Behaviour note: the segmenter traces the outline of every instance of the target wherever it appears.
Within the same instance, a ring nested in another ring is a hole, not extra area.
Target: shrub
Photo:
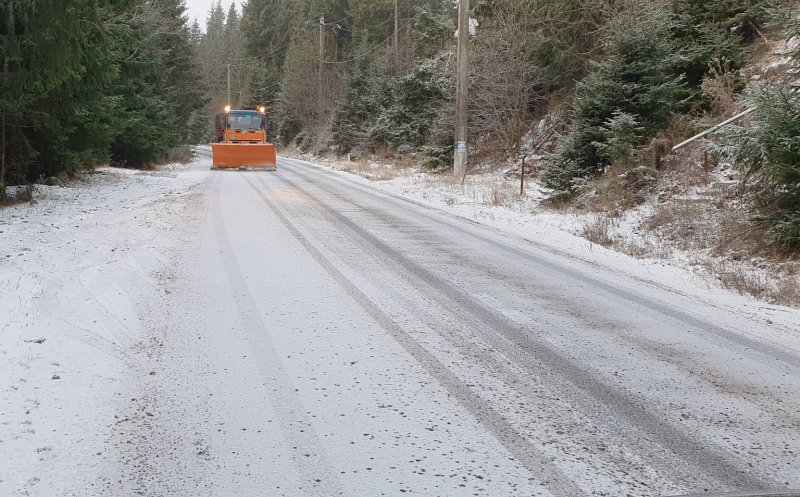
[[[186,164],[190,162],[194,159],[194,153],[192,145],[180,145],[169,150],[166,157],[167,162],[172,163],[179,163]]]
[[[762,87],[751,91],[750,102],[758,106],[758,112],[748,124],[731,127],[724,132],[722,145],[713,148],[723,159],[729,160],[746,173],[745,182],[757,191],[756,220],[767,226],[776,244],[782,248],[800,249],[800,93],[797,88],[776,88]]]
[[[304,153],[308,153],[312,148],[316,141],[316,137],[314,133],[310,131],[304,130],[297,134],[295,141],[297,146],[300,151]]]
[[[371,148],[374,144],[369,134],[369,129],[391,98],[388,86],[391,68],[386,60],[378,58],[374,60],[362,59],[350,75],[345,96],[336,109],[331,129],[333,142],[338,146],[341,152],[346,153],[356,148]]]
[[[687,94],[680,79],[675,76],[676,46],[670,37],[669,20],[663,13],[647,13],[637,18],[626,15],[615,21],[612,37],[607,48],[609,54],[606,60],[593,64],[591,73],[578,84],[572,108],[572,129],[556,153],[551,157],[543,180],[548,187],[561,191],[573,191],[573,179],[594,175],[613,162],[619,144],[613,145],[607,141],[630,124],[625,152],[630,154],[630,149],[663,128],[672,112],[683,102]]]
[[[598,149],[600,156],[612,162],[621,161],[628,167],[630,166],[630,160],[637,147],[642,141],[644,129],[638,122],[636,116],[619,111],[615,111],[612,117],[606,120],[600,129],[603,138],[603,142],[596,142],[592,144]]]
[[[301,125],[299,121],[289,116],[284,116],[284,118],[278,121],[278,125],[277,140],[280,145],[285,146],[289,145],[297,137],[301,130]]]
[[[377,58],[371,61],[363,60],[350,76],[346,95],[336,110],[332,127],[333,140],[345,153],[355,148],[375,149],[384,146],[396,149],[404,145],[415,147],[426,145],[439,146],[437,127],[442,120],[439,112],[442,102],[447,100],[450,80],[440,72],[446,61],[441,57],[422,62],[407,75],[396,77],[392,75],[393,69],[387,58]],[[448,127],[448,132],[451,136],[453,127]]]
[[[730,103],[732,96],[742,89],[742,82],[735,72],[744,63],[747,47],[758,35],[760,26],[769,18],[773,0],[706,0],[675,0],[670,7],[659,8],[649,4],[629,3],[609,25],[609,36],[605,45],[606,59],[591,64],[589,74],[578,83],[571,111],[571,129],[565,144],[551,157],[543,178],[547,186],[562,192],[574,192],[575,178],[591,177],[619,158],[609,151],[617,146],[608,141],[610,137],[609,119],[622,114],[634,116],[640,129],[635,134],[642,140],[632,140],[626,144],[626,154],[632,154],[630,147],[639,145],[665,128],[671,115],[701,107],[713,106],[720,110]]]
[[[444,146],[427,146],[423,147],[422,152],[423,157],[422,166],[436,172],[452,168],[454,155],[454,144]]]

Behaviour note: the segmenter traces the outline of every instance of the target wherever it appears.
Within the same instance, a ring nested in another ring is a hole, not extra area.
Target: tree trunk
[[[6,159],[6,115],[3,111],[1,119],[2,123],[0,126],[0,202],[5,201],[6,199],[5,163]]]

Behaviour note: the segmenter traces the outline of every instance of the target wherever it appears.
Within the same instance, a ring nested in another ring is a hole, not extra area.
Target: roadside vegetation
[[[797,287],[800,238],[800,103],[796,86],[799,57],[796,3],[781,0],[471,0],[475,31],[470,42],[470,173],[517,173],[521,156],[528,160],[530,177],[547,197],[536,206],[587,217],[584,237],[639,257],[664,257],[676,251],[706,267],[719,281],[768,281],[768,285],[729,283],[772,301],[800,301],[789,289]],[[247,0],[240,11],[229,2],[213,4],[203,25],[183,19],[181,0],[118,0],[50,2],[12,0],[1,7],[3,58],[0,105],[3,184],[18,184],[106,162],[140,166],[164,160],[177,145],[209,139],[214,116],[228,102],[235,108],[268,104],[272,137],[286,149],[347,160],[349,169],[382,181],[411,170],[446,173],[452,170],[456,3],[451,0],[399,0],[396,22],[394,0]],[[754,105],[759,111],[716,134],[672,154],[673,145]],[[500,184],[491,196],[493,206],[515,201],[514,189]]]
[[[111,162],[122,166],[141,167],[163,160],[178,145],[198,142],[205,130],[205,90],[198,82],[200,74],[190,32],[182,16],[184,9],[180,0],[72,0],[61,1],[4,0],[0,5],[0,200],[6,197],[6,186],[26,184],[41,177],[54,177]]]
[[[664,159],[672,145],[753,100],[764,110],[742,126],[726,147],[715,149],[714,160],[728,160],[745,173],[749,186],[772,194],[751,207],[777,247],[795,251],[800,245],[800,219],[793,152],[777,153],[779,140],[798,136],[790,122],[797,103],[792,85],[754,87],[741,74],[755,52],[771,38],[782,38],[791,18],[790,5],[776,0],[676,0],[652,2],[605,0],[480,0],[472,2],[477,28],[471,43],[470,141],[473,145],[473,167],[528,152],[533,141],[543,153],[537,164],[541,182],[557,197],[576,199],[599,194],[604,185],[632,192],[620,208],[629,208],[645,200],[648,191],[663,175]],[[234,106],[270,102],[273,131],[280,143],[303,151],[347,156],[413,157],[427,170],[444,171],[451,167],[453,119],[455,3],[449,0],[406,0],[399,3],[397,43],[394,37],[394,2],[390,0],[249,0],[240,15],[233,6],[226,13],[219,2],[210,12],[207,29],[199,44],[208,86],[219,90],[230,62],[234,83]],[[780,137],[763,128],[765,121],[783,133]],[[209,110],[222,106],[221,90]],[[624,184],[608,185],[610,173]]]
[[[548,208],[586,219],[577,233],[593,241],[640,258],[681,259],[727,287],[774,302],[799,304],[797,250],[800,246],[798,182],[800,154],[794,69],[797,65],[793,3],[776,0],[675,0],[654,2],[595,0],[478,0],[470,3],[477,28],[470,45],[471,69],[469,113],[472,173],[517,173],[521,156],[528,160],[530,175],[547,197],[534,208]],[[400,2],[398,44],[393,40],[393,0],[249,0],[241,16],[230,10],[227,15],[228,40],[238,25],[240,38],[229,50],[243,43],[250,59],[235,67],[239,104],[271,102],[273,131],[281,145],[306,153],[340,157],[344,168],[375,180],[388,180],[411,170],[447,173],[451,171],[455,57],[455,2],[443,0],[405,0]],[[755,104],[761,110],[728,129],[671,154],[673,145]],[[481,193],[491,205],[520,205],[507,179]],[[212,15],[218,24],[225,15],[221,6]],[[220,70],[208,83],[222,80]]]

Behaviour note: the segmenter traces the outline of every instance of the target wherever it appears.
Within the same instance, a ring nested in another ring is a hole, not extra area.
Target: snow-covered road
[[[18,207],[0,217],[0,319],[0,495],[77,496],[401,496],[651,496],[800,487],[800,330],[794,310],[780,324],[720,301],[703,301],[528,241],[387,195],[301,161],[281,158],[278,173],[210,172],[204,158],[190,167],[175,167],[162,174],[129,175],[94,186],[108,196],[45,199],[28,214]],[[48,216],[45,205],[64,209]]]

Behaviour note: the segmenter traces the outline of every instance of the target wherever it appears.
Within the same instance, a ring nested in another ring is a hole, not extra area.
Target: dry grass
[[[589,221],[585,222],[579,235],[593,243],[613,249],[639,259],[650,258],[667,259],[671,253],[669,246],[660,240],[651,241],[646,239],[640,239],[636,237],[630,238],[615,233],[615,228],[620,220],[611,215],[601,213],[592,216]]]
[[[613,247],[617,250],[628,255],[638,259],[651,258],[666,260],[671,256],[672,250],[668,244],[659,239],[652,241],[644,239],[614,239]]]
[[[710,69],[710,73],[703,82],[701,87],[704,95],[711,102],[712,114],[716,116],[729,115],[733,114],[737,107],[737,96],[744,84],[741,75],[736,71],[732,70],[730,61],[714,63]]]
[[[574,197],[569,194],[556,194],[545,199],[541,202],[541,206],[544,208],[550,209],[561,212],[568,212],[574,205]]]
[[[710,173],[717,165],[714,159],[703,152],[698,144],[687,145],[679,154],[668,155],[662,163],[661,189],[671,194],[678,193],[693,188],[702,188],[707,187],[715,180]]]
[[[166,159],[167,163],[176,163],[187,164],[191,162],[194,158],[193,146],[187,145],[180,145],[182,146],[175,147],[168,152]]]
[[[657,179],[658,172],[645,166],[627,167],[616,165],[611,167],[603,177],[597,179],[594,184],[594,193],[586,202],[586,208],[594,212],[606,212],[616,216],[623,211],[633,208],[643,203],[646,199]]]
[[[365,158],[350,162],[346,162],[342,164],[341,170],[364,177],[372,181],[388,181],[394,179],[400,174],[397,168],[392,165],[382,164],[371,162]]]
[[[716,235],[715,222],[708,214],[712,214],[701,201],[685,200],[672,200],[665,203],[659,204],[652,215],[644,222],[643,227],[647,230],[656,234],[661,238],[669,241],[681,250],[700,250],[707,249],[716,242]]]
[[[581,232],[581,236],[593,243],[606,247],[611,247],[614,243],[614,238],[612,234],[613,220],[607,215],[600,214],[594,216],[591,220],[586,222]]]
[[[508,183],[502,182],[490,186],[487,193],[486,191],[484,203],[487,205],[496,207],[506,205],[515,197],[511,187]]]
[[[506,193],[501,189],[492,187],[488,195],[488,205],[495,206],[500,206],[505,204],[508,199]]]
[[[710,273],[723,287],[744,295],[749,295],[761,300],[775,304],[800,307],[800,278],[798,274],[799,266],[795,264],[778,269],[774,267],[758,267],[750,262],[739,262],[722,260],[709,262],[707,269]]]
[[[725,184],[717,184],[688,197],[678,196],[663,199],[653,213],[643,222],[643,228],[656,234],[682,250],[698,250],[707,251],[710,255],[729,258],[735,260],[743,260],[754,256],[769,257],[779,256],[767,242],[767,233],[751,220],[746,198],[737,185]]]
[[[699,130],[695,121],[690,117],[684,114],[675,114],[669,118],[666,128],[662,134],[664,138],[674,145],[697,134]]]
[[[798,307],[800,307],[800,276],[795,272],[793,273],[784,273],[779,279],[777,283],[776,289],[772,297],[772,301],[777,304]]]
[[[800,306],[800,261],[797,256],[778,251],[767,242],[768,234],[750,218],[747,196],[737,185],[718,184],[690,198],[675,197],[663,199],[651,216],[644,221],[642,228],[670,246],[691,253],[699,267],[704,268],[706,273],[723,287],[744,295],[749,295],[761,300],[781,305]]]
[[[427,180],[432,187],[439,191],[447,205],[454,205],[458,203],[463,203],[493,207],[520,207],[519,186],[515,181],[495,176],[489,177],[479,174],[466,176],[463,180],[450,174],[429,175]]]
[[[638,259],[643,259],[652,256],[652,253],[648,246],[637,241],[631,240],[614,241],[614,247],[621,252]]]
[[[709,262],[708,269],[710,272],[720,283],[723,287],[737,292],[742,295],[750,295],[763,300],[767,300],[770,293],[770,279],[762,272],[753,270],[742,263],[735,263],[724,261]]]
[[[35,198],[35,184],[28,184],[14,187],[6,187],[5,194],[0,201],[0,207],[5,207],[27,202],[32,203],[36,203]]]

